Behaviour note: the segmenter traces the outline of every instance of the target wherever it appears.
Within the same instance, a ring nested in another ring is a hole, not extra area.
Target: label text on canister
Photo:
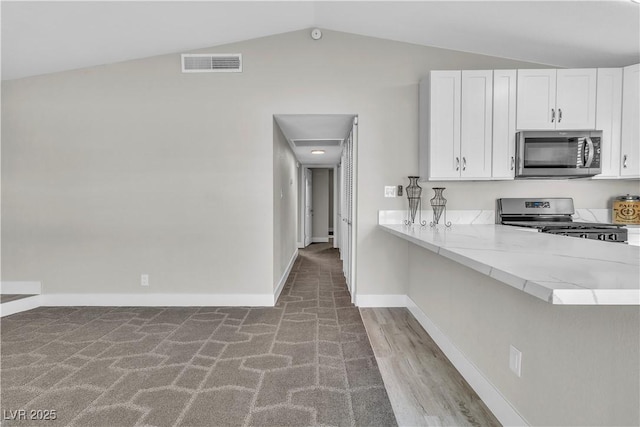
[[[613,222],[617,224],[640,224],[640,201],[614,201],[613,208]]]

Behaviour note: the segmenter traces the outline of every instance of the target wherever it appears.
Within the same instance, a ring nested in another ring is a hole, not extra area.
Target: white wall
[[[329,215],[329,169],[325,168],[313,168],[312,171],[312,200],[313,206],[312,229],[312,239],[328,239]]]
[[[274,172],[273,187],[273,275],[273,286],[275,290],[283,278],[291,261],[297,250],[298,192],[298,171],[297,162],[293,152],[276,121],[274,119],[273,124],[273,168]]]
[[[408,295],[429,318],[502,394],[532,426],[606,426],[639,425],[640,421],[640,366],[640,311],[634,306],[560,306],[547,303],[418,246],[409,244],[408,268],[409,272]],[[509,370],[509,345],[516,346],[522,353],[522,377],[518,377]]]
[[[320,41],[311,40],[308,29],[194,52],[243,53],[243,73],[180,73],[180,53],[42,76],[2,82],[2,280],[41,280],[44,293],[81,292],[155,292],[264,294],[272,291],[274,277],[274,213],[273,114],[338,113],[359,114],[358,246],[357,261],[358,292],[365,294],[406,294],[408,244],[376,228],[378,210],[406,208],[406,198],[383,198],[384,185],[407,185],[407,176],[418,172],[418,81],[434,69],[538,68],[538,65],[325,30]],[[491,206],[497,193],[544,194],[557,188],[555,183],[446,183],[451,210]],[[567,193],[577,198],[577,207],[605,207],[606,197],[636,191],[637,182],[565,183]],[[138,285],[141,272],[150,274],[151,287],[143,289]]]

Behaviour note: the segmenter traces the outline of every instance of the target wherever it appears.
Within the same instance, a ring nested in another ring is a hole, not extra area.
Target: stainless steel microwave
[[[602,131],[523,131],[516,134],[516,178],[572,178],[589,177],[601,173],[601,151]]]

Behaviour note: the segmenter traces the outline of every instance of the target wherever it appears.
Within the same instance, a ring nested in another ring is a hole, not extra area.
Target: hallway
[[[358,309],[352,304],[343,273],[338,251],[330,243],[315,243],[301,250],[276,306],[284,309],[283,323],[296,322],[299,332],[303,328],[307,330],[307,339],[314,338],[316,343],[319,386],[345,390],[340,408],[335,406],[332,411],[339,409],[344,421],[334,420],[318,421],[322,424],[341,424],[345,421],[357,426],[391,426],[397,424]]]

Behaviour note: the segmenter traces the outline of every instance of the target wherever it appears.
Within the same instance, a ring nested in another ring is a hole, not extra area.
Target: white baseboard
[[[24,298],[17,300],[7,302],[0,304],[0,317],[4,317],[21,312],[33,309],[41,306],[41,295],[35,295],[33,296]]]
[[[291,258],[285,271],[279,281],[274,293],[273,300],[273,306],[276,303],[282,291],[287,279],[296,260],[298,255],[298,250],[296,249]]]
[[[300,249],[304,248],[305,247],[304,242],[297,242],[297,248]]]
[[[181,294],[175,293],[157,294],[89,294],[47,294],[41,295],[41,306],[166,306],[261,306],[272,307],[274,295],[270,294]]]
[[[311,241],[313,242],[311,243],[324,243],[329,242],[329,238],[327,237],[312,237]]]
[[[412,314],[432,338],[458,371],[469,384],[500,422],[503,426],[528,426],[529,424],[513,407],[503,395],[499,391],[482,373],[455,345],[446,334],[441,331],[415,303],[409,296],[406,295],[407,307]]]
[[[359,307],[407,307],[407,295],[356,295],[355,301],[355,305]]]
[[[41,282],[37,281],[2,281],[0,284],[0,294],[41,294],[41,288],[42,290]]]

